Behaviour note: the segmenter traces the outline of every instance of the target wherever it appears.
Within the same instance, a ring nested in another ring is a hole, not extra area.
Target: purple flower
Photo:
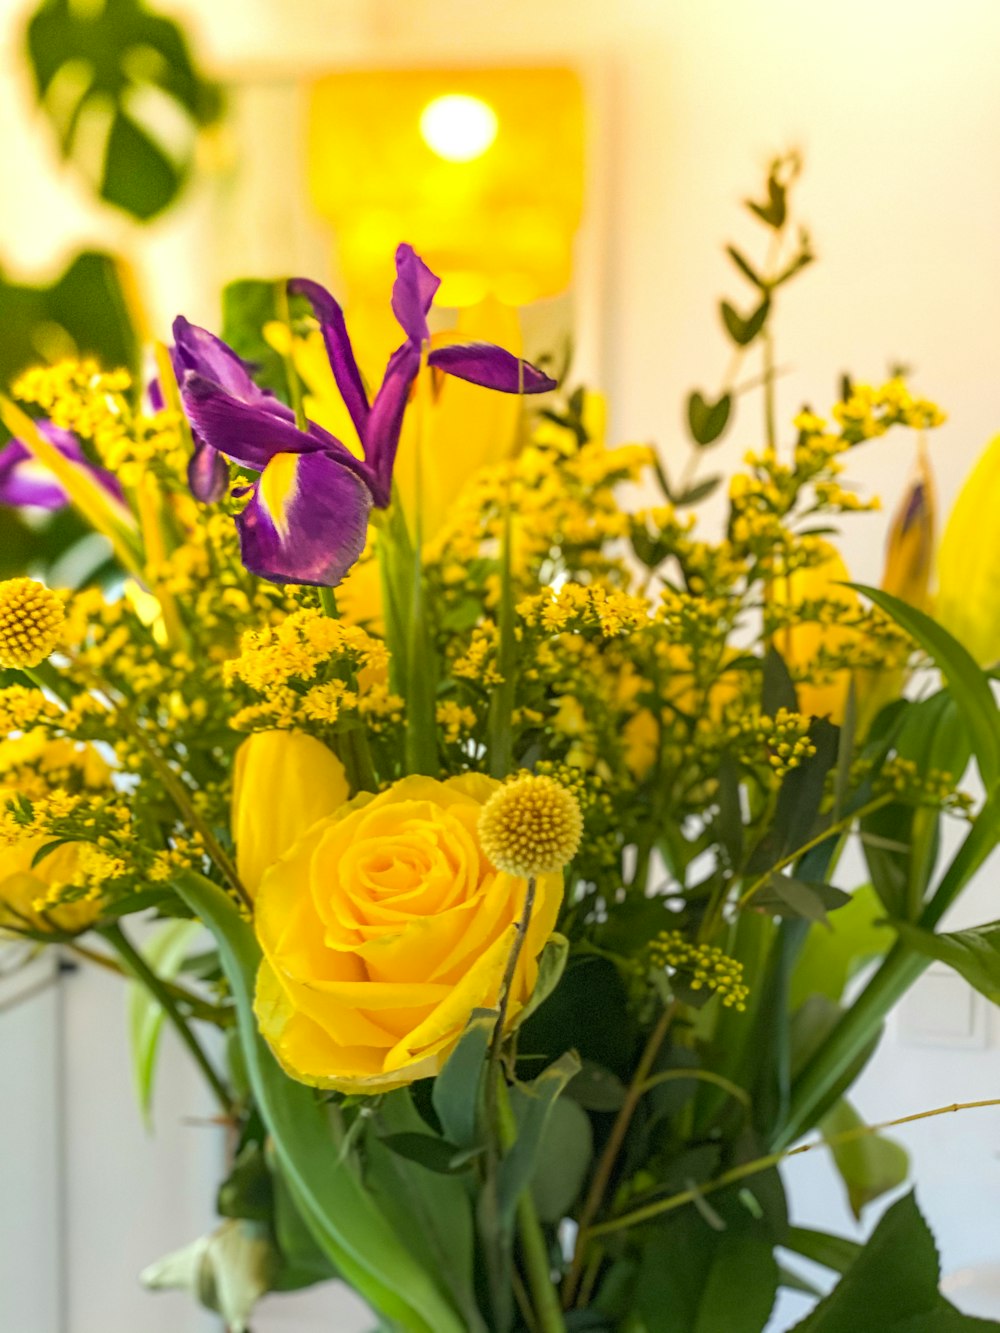
[[[397,274],[392,293],[391,308],[407,339],[390,357],[380,388],[369,405],[340,306],[320,284],[306,279],[291,280],[288,291],[307,297],[320,324],[334,377],[363,447],[365,461],[373,475],[375,504],[382,508],[388,506],[393,468],[407,399],[420,368],[423,345],[430,339],[427,316],[440,282],[409,245],[399,245],[395,258]],[[492,344],[475,343],[446,346],[428,353],[428,366],[485,387],[508,393],[541,393],[555,388],[557,383],[531,364]]]
[[[369,403],[340,306],[321,285],[301,278],[290,281],[289,292],[307,297],[319,321],[333,374],[362,444],[363,461],[315,422],[299,431],[292,410],[255,385],[246,366],[224,342],[180,317],[174,324],[173,362],[185,408],[195,435],[195,452],[188,472],[193,492],[202,499],[221,498],[228,480],[226,458],[260,475],[248,488],[249,502],[237,519],[244,565],[252,572],[274,581],[336,585],[359,556],[364,545],[370,508],[389,507],[393,467],[406,403],[420,368],[423,345],[429,340],[427,315],[439,282],[408,245],[397,250],[392,309],[407,338],[391,356],[380,389]],[[505,392],[539,393],[554,387],[554,382],[535,368],[492,344],[474,343],[429,352],[428,364],[443,372]]]
[[[52,510],[63,508],[69,503],[66,493],[50,471],[36,457],[30,448],[19,440],[15,439],[0,449],[0,503],[14,507],[31,506]],[[65,458],[89,472],[117,500],[123,499],[120,485],[112,474],[88,461],[75,435],[44,420],[36,422],[40,432]]]

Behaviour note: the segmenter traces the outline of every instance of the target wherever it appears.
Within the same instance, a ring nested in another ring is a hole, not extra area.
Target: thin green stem
[[[181,1014],[168,988],[126,936],[118,923],[102,927],[98,932],[121,957],[125,968],[139,984],[143,985],[163,1009],[164,1013],[202,1072],[225,1115],[230,1118],[236,1113],[229,1091],[209,1060],[186,1020]]]
[[[161,983],[174,999],[189,1008],[192,1017],[223,1027],[231,1026],[236,1020],[232,1011],[212,1004],[201,997],[174,982],[165,981],[161,979]],[[81,945],[74,940],[64,942],[63,947],[89,963],[124,978],[129,978],[131,974],[111,957]]]
[[[565,1333],[565,1324],[554,1283],[546,1241],[530,1190],[527,1186],[521,1193],[517,1202],[517,1216],[522,1258],[528,1282],[538,1333]],[[498,1071],[498,1117],[500,1140],[505,1148],[512,1147],[516,1137],[516,1126],[505,1085]]]
[[[833,1149],[847,1143],[903,1125],[960,1111],[1000,1106],[1000,1098],[947,1105],[873,1124],[858,1126],[794,1148],[774,1152],[735,1167],[713,1180],[651,1203],[591,1228],[591,1236],[610,1234],[650,1220],[754,1175],[773,1168],[789,1158],[824,1147]]]
[[[653,1065],[666,1037],[678,1006],[678,1000],[673,1000],[662,1012],[647,1042],[592,1178],[578,1221],[578,1229],[571,1267],[563,1284],[562,1303],[564,1310],[573,1305],[579,1286],[590,1240],[597,1232],[592,1224],[603,1202],[614,1167],[635,1111],[646,1090]]]
[[[740,897],[737,905],[741,908],[745,907],[751,898],[769,882],[773,875],[788,867],[809,851],[830,839],[848,831],[854,823],[886,805],[894,799],[893,794],[887,793],[863,805],[832,824],[815,836],[789,853],[762,875],[755,879]]]

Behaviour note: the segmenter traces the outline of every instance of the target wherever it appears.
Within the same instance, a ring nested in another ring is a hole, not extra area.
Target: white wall
[[[755,226],[741,219],[738,200],[756,187],[770,154],[792,143],[804,149],[809,167],[799,197],[822,261],[781,302],[778,353],[786,415],[806,399],[818,407],[831,400],[841,369],[874,379],[897,357],[916,365],[918,387],[948,408],[951,422],[932,440],[942,499],[946,505],[982,444],[1000,425],[1000,361],[994,329],[1000,294],[1000,170],[995,140],[1000,123],[1000,7],[992,0],[846,0],[834,6],[799,0],[508,0],[502,5],[423,0],[171,0],[199,29],[205,49],[226,70],[279,67],[287,78],[338,64],[568,58],[588,69],[604,115],[592,148],[606,188],[592,206],[587,253],[605,256],[595,280],[604,313],[585,332],[611,394],[616,435],[657,441],[671,460],[682,449],[681,410],[688,388],[715,386],[727,354],[714,309],[719,294],[743,295],[722,254],[722,242],[736,235],[751,245]],[[326,241],[302,216],[295,188],[294,93],[255,89],[239,105],[255,122],[251,170],[263,174],[242,219],[212,241],[203,228],[216,207],[237,218],[243,185],[232,171],[202,178],[187,218],[159,226],[146,242],[149,283],[160,324],[177,308],[210,319],[214,302],[205,280],[246,259],[275,270],[294,262],[322,266]],[[948,1268],[999,1256],[998,1113],[976,1112],[905,1131]],[[61,238],[107,234],[110,223],[40,171],[16,85],[0,80],[0,145],[18,186],[0,204],[0,257],[37,270]],[[891,1036],[858,1090],[861,1108],[874,1118],[989,1093],[1000,1071],[993,1026],[979,1048],[917,1047]],[[803,1221],[844,1216],[820,1154],[799,1161],[788,1173]],[[910,444],[889,439],[858,452],[857,469],[865,482],[891,497],[910,466]],[[886,519],[876,516],[853,525],[848,550],[857,577],[877,578]],[[969,921],[997,916],[992,871],[961,910]],[[756,439],[749,410],[717,460],[727,466]],[[0,0],[0,43],[18,5]]]

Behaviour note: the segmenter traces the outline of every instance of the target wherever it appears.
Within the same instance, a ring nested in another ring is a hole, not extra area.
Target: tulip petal
[[[342,309],[329,292],[320,284],[311,280],[299,278],[289,282],[289,293],[302,295],[309,301],[319,322],[331,368],[339,391],[360,439],[364,439],[370,411],[369,404],[347,329]]]
[[[441,281],[419,257],[409,244],[401,244],[397,249],[395,260],[397,275],[393,288],[391,304],[394,315],[409,339],[419,347],[430,335],[426,318]]]
[[[342,762],[329,748],[316,739],[302,732],[273,730],[252,734],[240,745],[235,760],[232,805],[232,825],[236,846],[236,865],[242,884],[252,895],[256,894],[265,870],[283,856],[316,821],[335,812],[349,798],[349,787]]]
[[[243,563],[251,572],[272,581],[335,586],[358,558],[364,548],[372,496],[364,482],[338,459],[327,453],[279,453],[272,457],[255,486],[251,500],[237,520]]]
[[[428,364],[443,372],[484,387],[503,392],[533,394],[550,391],[556,387],[556,381],[530,363],[493,344],[485,343],[468,343],[445,346],[431,351],[428,357]]]

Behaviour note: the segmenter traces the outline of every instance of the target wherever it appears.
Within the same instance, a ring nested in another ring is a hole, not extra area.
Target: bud
[[[929,605],[929,585],[933,559],[936,521],[936,501],[934,485],[925,447],[921,444],[918,452],[916,473],[890,526],[882,584],[884,590],[920,610],[927,610]]]

